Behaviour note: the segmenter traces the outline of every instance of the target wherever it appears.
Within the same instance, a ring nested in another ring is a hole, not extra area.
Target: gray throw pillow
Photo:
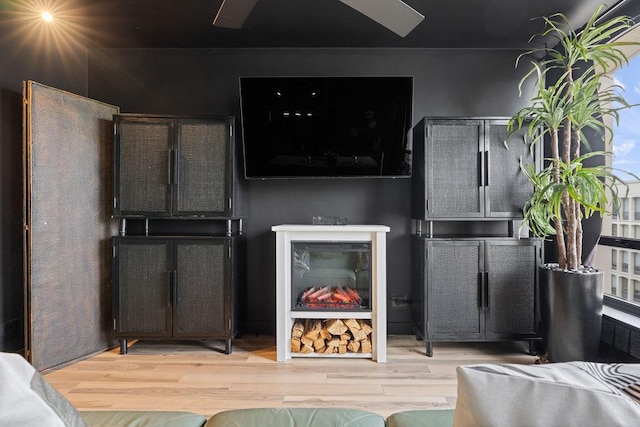
[[[45,426],[50,427],[83,427],[87,425],[78,411],[58,392],[20,355],[8,353],[0,353],[0,426],[11,427]]]
[[[521,427],[534,426],[546,427],[553,426],[623,426],[640,425],[640,404],[627,392],[640,383],[640,364],[603,364],[584,362],[570,362],[544,365],[486,364],[457,367],[458,395],[454,418],[454,427],[479,426],[517,426]]]

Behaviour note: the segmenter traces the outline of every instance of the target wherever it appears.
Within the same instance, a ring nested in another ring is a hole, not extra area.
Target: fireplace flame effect
[[[349,287],[343,288],[340,286],[325,286],[320,288],[312,287],[308,288],[303,291],[299,298],[298,306],[311,309],[324,309],[328,308],[337,309],[354,309],[363,308],[362,303],[362,299],[356,290]]]

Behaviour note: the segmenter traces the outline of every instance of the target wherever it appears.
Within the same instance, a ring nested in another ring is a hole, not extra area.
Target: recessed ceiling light
[[[41,13],[41,15],[42,19],[47,22],[51,22],[53,21],[53,17],[50,12],[45,11]]]

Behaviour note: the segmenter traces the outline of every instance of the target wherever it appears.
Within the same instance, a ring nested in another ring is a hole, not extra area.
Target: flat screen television
[[[411,154],[408,146],[412,117],[413,77],[392,76],[388,77],[240,77],[242,138],[244,155],[245,176],[249,179],[352,177],[409,177],[411,173]]]

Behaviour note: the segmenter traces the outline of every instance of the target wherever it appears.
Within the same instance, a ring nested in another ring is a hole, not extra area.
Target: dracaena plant
[[[582,220],[596,213],[604,214],[611,204],[618,205],[618,185],[627,186],[611,168],[605,165],[587,167],[583,161],[596,156],[610,156],[611,152],[591,151],[582,130],[590,127],[603,137],[613,137],[613,130],[602,120],[607,116],[618,122],[620,110],[631,107],[620,94],[620,87],[605,81],[609,78],[605,70],[625,64],[629,60],[621,48],[631,43],[614,42],[611,38],[633,27],[633,22],[627,17],[616,17],[603,22],[597,22],[604,8],[600,6],[580,31],[574,30],[564,14],[556,14],[543,18],[545,25],[543,32],[534,36],[554,40],[553,46],[535,49],[518,56],[516,66],[523,57],[534,55],[545,58],[540,61],[531,60],[531,69],[521,80],[519,88],[529,79],[536,79],[535,91],[530,100],[530,105],[517,112],[510,120],[509,128],[513,131],[524,127],[532,144],[547,138],[550,144],[550,157],[546,159],[549,165],[540,171],[523,164],[523,171],[533,185],[533,194],[523,208],[524,224],[538,237],[556,236],[559,269],[576,270],[581,267],[582,251]],[[560,77],[549,82],[551,69]],[[581,153],[582,145],[588,149],[586,154]]]

